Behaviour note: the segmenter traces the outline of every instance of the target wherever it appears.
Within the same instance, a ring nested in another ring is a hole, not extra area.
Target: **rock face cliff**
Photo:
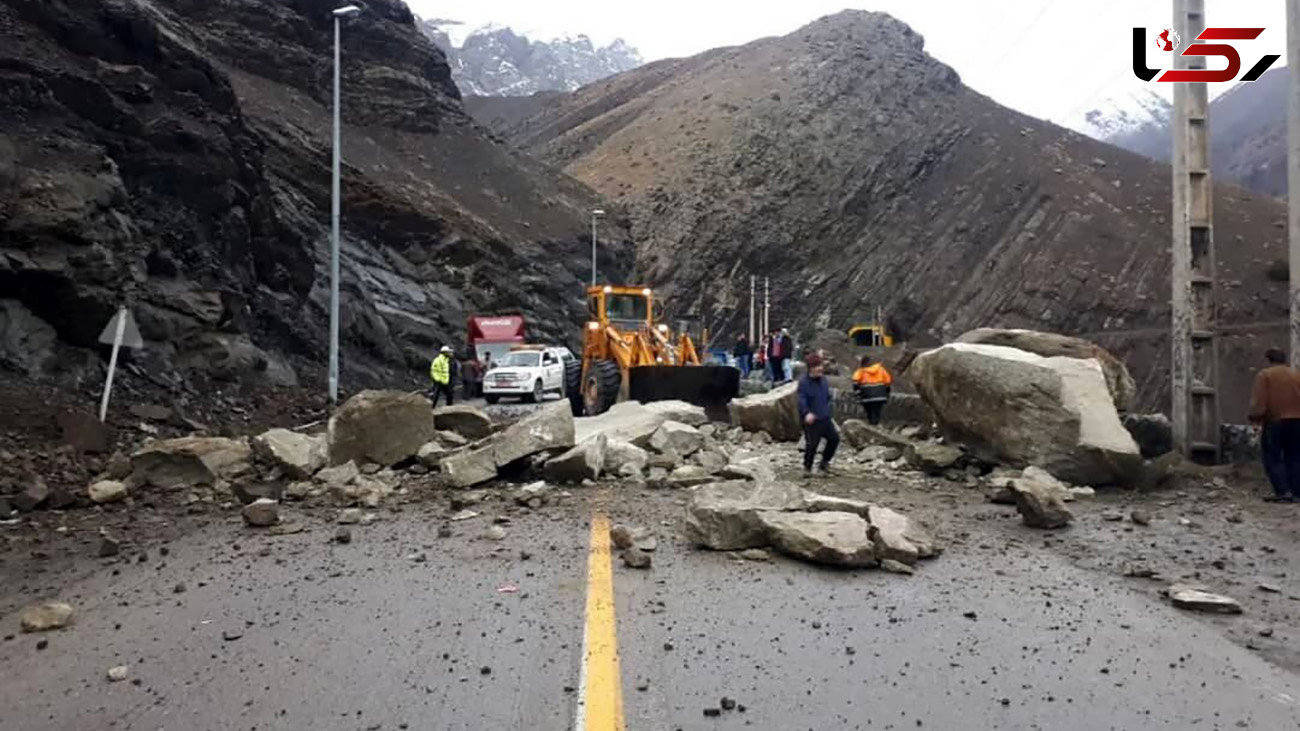
[[[1020,327],[1089,336],[1126,359],[1138,382],[1140,409],[1167,409],[1170,238],[1170,173],[1166,166],[1012,111],[964,87],[955,71],[925,54],[922,38],[904,24],[884,14],[849,11],[817,21],[790,35],[641,67],[548,102],[541,112],[506,129],[509,138],[630,208],[640,276],[672,297],[674,310],[700,312],[714,332],[734,334],[746,328],[750,275],[772,278],[772,322],[807,334],[871,320],[877,307],[918,342],[938,342],[982,326]],[[1276,201],[1220,185],[1215,198],[1225,382],[1225,414],[1240,418],[1258,349],[1285,338],[1286,286],[1267,278],[1268,263],[1284,254],[1284,208]]]
[[[321,378],[327,334],[332,7],[328,0],[167,0],[0,0],[0,372],[94,380],[103,369],[95,338],[120,302],[131,304],[148,347],[136,357],[138,376],[177,388],[207,379],[255,379],[276,384]],[[582,276],[588,267],[586,211],[599,204],[590,190],[498,144],[465,114],[444,56],[419,32],[407,7],[397,0],[368,0],[365,12],[344,28],[343,368],[349,385],[419,376],[436,344],[463,342],[467,314],[523,312],[537,337],[570,341],[583,318]],[[603,248],[605,269],[615,274],[628,258],[617,243]]]

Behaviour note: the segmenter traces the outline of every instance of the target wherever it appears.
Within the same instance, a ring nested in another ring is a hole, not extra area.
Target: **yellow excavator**
[[[666,323],[661,322],[653,290],[644,287],[600,285],[588,287],[588,320],[585,324],[581,357],[569,365],[566,374],[566,391],[575,415],[594,415],[602,413],[619,401],[632,400],[643,402],[666,400],[682,400],[708,408],[723,405],[736,396],[739,390],[739,371],[735,367],[702,364],[695,343],[686,332],[674,334]]]

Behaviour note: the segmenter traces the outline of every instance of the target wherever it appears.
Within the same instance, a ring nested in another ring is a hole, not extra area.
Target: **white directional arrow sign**
[[[145,344],[129,310],[125,307],[121,307],[105,328],[99,338],[99,342],[112,345],[109,367],[99,415],[101,422],[105,421],[119,350],[123,346],[139,350]]]

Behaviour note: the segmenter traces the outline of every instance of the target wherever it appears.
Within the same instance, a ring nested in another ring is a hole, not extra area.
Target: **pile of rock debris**
[[[410,500],[497,483],[514,483],[520,505],[541,505],[549,484],[608,484],[619,488],[690,489],[685,534],[697,545],[726,551],[770,547],[800,559],[843,566],[887,566],[899,571],[939,552],[937,541],[906,517],[883,506],[814,494],[778,476],[797,471],[796,445],[802,437],[794,383],[732,401],[729,422],[711,422],[703,409],[684,402],[620,403],[601,416],[574,419],[565,400],[546,404],[514,422],[496,422],[484,411],[465,405],[432,409],[422,394],[368,390],[350,398],[317,434],[277,428],[248,439],[196,435],[147,441],[130,454],[115,454],[82,494],[54,500],[40,481],[16,501],[23,510],[132,502],[167,494],[189,504],[214,504],[241,509],[248,525],[286,531],[277,508],[284,501],[325,500],[343,509],[375,509],[394,497]],[[846,456],[838,461],[847,476],[871,474],[901,481],[939,478],[989,490],[990,501],[1016,504],[1028,526],[1049,529],[1064,527],[1072,518],[1066,502],[1093,494],[1090,485],[1151,483],[1171,468],[1168,459],[1148,460],[1120,418],[1118,407],[1131,397],[1131,380],[1120,363],[1082,341],[1023,331],[987,331],[920,355],[909,374],[935,421],[891,430],[851,419],[841,424]]]

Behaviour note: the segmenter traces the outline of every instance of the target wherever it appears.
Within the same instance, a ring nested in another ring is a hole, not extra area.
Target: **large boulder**
[[[138,485],[151,485],[163,488],[174,488],[215,485],[218,480],[232,480],[241,477],[251,469],[252,449],[245,440],[209,437],[185,437],[150,442],[131,456],[131,483]]]
[[[654,413],[662,415],[665,419],[687,424],[691,426],[698,427],[708,423],[709,419],[703,407],[691,404],[687,402],[678,400],[650,402],[643,404],[644,408]]]
[[[1064,357],[1046,357],[1004,346],[958,343],[944,346],[917,357],[910,372],[921,393],[934,412],[941,429],[950,440],[965,445],[983,461],[1041,466],[1057,477],[1076,484],[1097,485],[1134,482],[1140,475],[1142,459],[1136,443],[1121,423],[1098,361]]]
[[[798,409],[797,383],[790,383],[767,392],[733,400],[729,405],[731,423],[749,432],[765,432],[777,441],[796,442],[803,436],[799,418]]]
[[[329,464],[338,465],[351,461],[362,463],[370,462],[388,466],[416,456],[420,448],[435,438],[437,430],[434,414],[427,399],[422,394],[393,391],[365,390],[348,399],[333,417],[333,436],[329,448]]]
[[[544,451],[564,450],[575,446],[575,426],[570,404],[566,400],[547,404],[491,438],[498,466],[502,466]]]
[[[540,453],[567,450],[575,446],[575,421],[567,400],[549,404],[492,436],[443,460],[440,469],[455,487],[466,487],[488,481],[496,477],[501,468]]]
[[[455,433],[471,441],[475,441],[487,437],[492,433],[492,420],[483,410],[467,405],[452,405],[436,409],[434,413],[435,424],[437,429]]]
[[[252,440],[252,447],[259,456],[282,469],[287,476],[293,479],[308,479],[322,468],[327,460],[325,437],[302,434],[286,429],[278,428],[267,431]]]
[[[668,420],[666,416],[640,403],[629,401],[616,404],[604,413],[596,416],[575,419],[575,438],[578,444],[603,434],[610,440],[627,442],[642,448],[648,447],[651,437],[662,424]]]
[[[543,470],[546,479],[555,482],[579,483],[587,479],[596,480],[604,469],[609,439],[601,435],[594,439],[578,444],[567,451],[546,461]]]
[[[876,548],[871,538],[871,525],[859,515],[846,512],[793,512],[759,511],[757,515],[759,521],[767,530],[769,544],[782,553],[815,563],[846,567],[861,567],[877,564]]]
[[[700,449],[705,441],[704,435],[696,428],[680,422],[670,420],[664,422],[651,437],[649,444],[650,448],[662,454],[673,454],[683,458],[688,457]]]
[[[687,538],[696,544],[716,550],[738,550],[769,546],[767,525],[759,514],[768,511],[800,510],[803,506],[803,491],[796,486],[783,483],[757,483],[746,481],[730,481],[708,484],[695,488],[688,503],[685,530]]]
[[[1083,339],[1051,333],[1017,329],[981,328],[965,333],[956,340],[960,343],[985,344],[1009,347],[1033,353],[1045,357],[1064,357],[1096,360],[1102,369],[1108,391],[1117,410],[1126,411],[1132,407],[1136,394],[1136,383],[1122,361],[1100,346]]]
[[[887,559],[911,565],[919,559],[937,556],[942,548],[928,532],[900,513],[859,500],[816,494],[787,483],[760,483],[731,481],[705,485],[695,489],[688,504],[685,531],[686,537],[696,544],[717,550],[739,550],[771,546],[789,555],[813,562],[850,567],[875,565],[878,560]]]

